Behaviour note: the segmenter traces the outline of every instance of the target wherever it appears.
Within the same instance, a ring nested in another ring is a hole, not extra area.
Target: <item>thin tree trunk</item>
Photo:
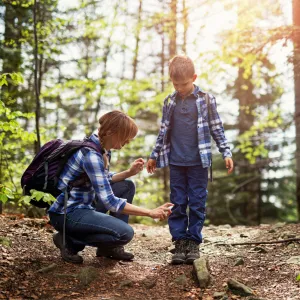
[[[296,195],[297,207],[298,219],[300,222],[300,0],[293,0],[293,13],[294,35],[293,34],[294,50],[293,60],[294,68],[294,81],[295,103],[295,117],[296,139]]]
[[[183,53],[187,54],[187,40],[188,22],[188,14],[186,6],[186,0],[183,0],[182,4],[183,6],[182,12],[183,26],[183,44],[182,49]]]
[[[177,46],[176,48],[177,29],[176,31],[177,25],[177,0],[171,0],[170,5],[170,12],[169,31],[170,42],[169,45],[169,53],[171,59],[175,54],[176,56]]]
[[[139,45],[140,40],[141,22],[142,8],[143,0],[139,0],[139,4],[138,17],[137,26],[135,35],[136,43],[134,54],[133,65],[133,73],[132,80],[134,80],[136,79],[136,75],[138,63]]]
[[[35,92],[36,104],[35,116],[36,124],[36,128],[37,140],[35,144],[35,152],[37,153],[39,150],[41,145],[39,128],[40,112],[40,105],[39,92],[40,94],[39,87],[38,72],[39,72],[38,68],[39,68],[38,52],[38,48],[37,27],[37,0],[34,0],[33,14],[34,24],[34,41],[35,45],[34,50],[34,58],[35,62],[34,77]]]

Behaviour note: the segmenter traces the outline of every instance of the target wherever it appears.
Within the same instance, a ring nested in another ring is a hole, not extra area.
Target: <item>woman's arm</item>
[[[112,183],[113,182],[116,182],[124,180],[139,173],[139,172],[143,170],[144,164],[145,163],[143,159],[141,157],[133,162],[130,168],[130,169],[127,170],[122,172],[113,174],[111,178]]]
[[[174,205],[171,203],[166,203],[163,205],[151,210],[133,205],[128,203],[127,202],[122,212],[124,214],[142,216],[147,216],[156,219],[164,220],[165,219],[169,216],[171,212],[171,207]]]

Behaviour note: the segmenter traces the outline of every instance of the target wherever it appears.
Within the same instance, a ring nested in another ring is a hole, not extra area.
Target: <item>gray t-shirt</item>
[[[172,126],[171,133],[171,141],[170,164],[181,166],[190,166],[201,165],[200,156],[198,148],[198,140],[197,123],[198,115],[196,103],[198,87],[196,85],[194,92],[183,100],[179,96],[176,100],[176,105],[173,113],[171,122]]]

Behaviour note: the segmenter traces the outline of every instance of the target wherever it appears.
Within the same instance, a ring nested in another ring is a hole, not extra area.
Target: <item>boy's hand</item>
[[[147,163],[147,166],[146,166],[148,173],[153,174],[156,170],[156,160],[152,159],[149,159]]]
[[[132,176],[137,174],[143,170],[145,162],[142,158],[140,158],[136,160],[132,163],[130,168],[129,171],[131,175]]]
[[[232,173],[234,168],[234,164],[232,158],[229,157],[225,157],[225,161],[226,169],[228,169],[228,174],[231,174]]]

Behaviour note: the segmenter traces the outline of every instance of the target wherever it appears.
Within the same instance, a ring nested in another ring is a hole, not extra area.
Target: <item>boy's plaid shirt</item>
[[[228,157],[232,157],[232,154],[224,133],[224,127],[217,111],[217,107],[215,98],[212,94],[208,94],[209,98],[209,110],[205,100],[205,93],[199,89],[197,93],[196,105],[198,112],[198,119],[197,123],[198,131],[198,147],[202,165],[205,168],[210,167],[212,162],[211,141],[211,135],[216,143],[220,153],[222,153],[223,158]],[[177,93],[176,91],[172,94],[167,96],[164,101],[162,118],[160,130],[157,139],[156,144],[149,158],[156,160],[156,165],[159,169],[169,165],[170,151],[170,133],[172,126],[171,122],[174,109],[176,105],[176,99]]]

